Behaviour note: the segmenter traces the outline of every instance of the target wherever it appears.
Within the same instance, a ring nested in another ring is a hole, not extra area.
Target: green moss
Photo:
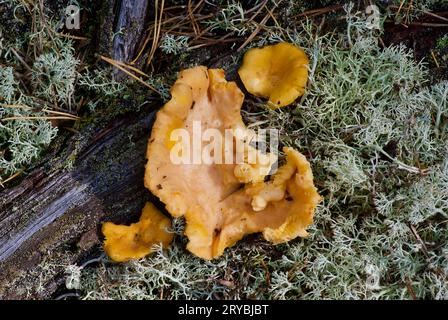
[[[440,50],[444,50],[448,49],[448,35],[445,35],[437,40],[437,48]]]

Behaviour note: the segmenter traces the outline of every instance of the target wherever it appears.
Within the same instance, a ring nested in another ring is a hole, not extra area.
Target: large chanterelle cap
[[[208,129],[215,129],[221,133],[224,141],[225,129],[234,129],[247,130],[242,120],[240,111],[244,96],[235,83],[226,81],[223,70],[200,66],[182,71],[171,90],[172,98],[158,113],[149,141],[147,153],[148,161],[145,174],[145,185],[166,204],[167,209],[173,217],[185,217],[186,221],[185,233],[189,240],[187,249],[196,255],[205,259],[211,259],[220,256],[226,247],[233,245],[248,233],[262,232],[267,240],[277,243],[290,240],[298,236],[305,236],[307,227],[311,224],[314,211],[320,199],[314,184],[310,166],[304,156],[289,147],[284,150],[287,156],[286,163],[265,183],[265,178],[276,157],[256,151],[259,162],[252,164],[245,163],[193,162],[197,149],[203,150],[207,143],[194,141],[194,127],[200,124],[202,132]],[[188,147],[181,151],[182,156],[189,154],[191,163],[173,163],[173,152],[178,152],[178,144],[172,140],[174,132],[181,130],[192,140],[187,143]],[[238,135],[233,135],[232,145],[239,139]],[[249,145],[244,152],[253,152]],[[261,159],[268,160],[261,166]]]

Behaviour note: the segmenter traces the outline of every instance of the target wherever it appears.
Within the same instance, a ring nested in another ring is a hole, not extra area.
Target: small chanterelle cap
[[[238,72],[242,81],[248,92],[257,96],[268,98],[270,107],[275,108],[286,106],[292,103],[299,97],[303,95],[307,84],[309,60],[304,51],[300,48],[290,43],[283,42],[273,45],[269,45],[262,48],[255,48],[248,50],[243,59],[243,63]]]
[[[116,262],[123,262],[128,260],[141,258],[152,252],[155,244],[162,244],[164,247],[169,245],[173,238],[173,234],[167,230],[171,225],[170,219],[166,217],[152,204],[148,202],[143,209],[142,214],[138,223],[134,223],[129,226],[121,225],[116,225],[110,222],[103,223],[102,231],[105,236],[104,248],[109,257]]]

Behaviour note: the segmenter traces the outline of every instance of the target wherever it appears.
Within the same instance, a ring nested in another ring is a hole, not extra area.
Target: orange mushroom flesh
[[[263,158],[268,158],[267,164],[256,163],[252,164],[247,163],[227,164],[213,162],[184,164],[173,163],[171,156],[177,145],[171,138],[176,129],[184,129],[193,140],[195,123],[201,123],[203,133],[208,128],[217,129],[224,138],[226,129],[247,131],[241,116],[240,111],[244,96],[235,83],[225,81],[223,70],[200,66],[182,71],[171,90],[172,98],[158,113],[152,131],[147,150],[148,161],[145,174],[145,186],[165,203],[167,209],[173,217],[185,217],[186,223],[185,235],[190,239],[186,249],[203,259],[213,259],[223,254],[225,248],[233,245],[247,234],[261,232],[267,240],[276,243],[287,241],[299,236],[306,236],[306,228],[312,223],[314,211],[320,199],[314,184],[310,166],[305,157],[291,148],[283,149],[287,156],[286,162],[268,182],[264,181],[276,157],[271,154],[263,154],[249,146],[244,149],[244,160],[249,152],[255,152],[257,161]],[[202,142],[198,145],[191,141],[188,151],[194,154],[196,149],[204,150],[207,144]],[[242,138],[236,134],[232,137],[233,142]]]
[[[290,43],[278,43],[278,44],[266,46],[262,48],[254,48],[247,51],[243,59],[243,63],[238,72],[243,83],[248,92],[255,95],[269,99],[268,105],[273,108],[283,107],[293,103],[296,99],[304,94],[308,76],[308,66],[309,62],[308,58],[303,50]]]
[[[105,237],[104,248],[107,254],[113,261],[120,262],[124,262],[133,259],[141,258],[147,255],[153,251],[154,245],[161,244],[165,247],[169,245],[173,238],[173,234],[167,230],[171,225],[170,219],[165,216],[152,204],[148,202],[143,209],[142,214],[138,223],[134,223],[129,226],[121,225],[117,225],[110,222],[103,223],[102,230]]]

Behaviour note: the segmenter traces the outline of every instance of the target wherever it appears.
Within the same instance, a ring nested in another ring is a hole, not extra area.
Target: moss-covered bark
[[[60,157],[56,159],[51,152],[37,169],[16,186],[2,192],[0,198],[0,297],[6,298],[30,296],[34,298],[43,298],[51,296],[60,280],[60,273],[63,269],[54,268],[54,274],[45,280],[29,276],[26,271],[43,269],[47,265],[66,265],[78,261],[89,254],[100,242],[96,236],[86,244],[85,235],[99,235],[98,229],[102,221],[108,220],[124,222],[136,218],[144,202],[150,196],[143,186],[143,178],[146,144],[155,110],[155,105],[146,105],[138,112],[129,113],[108,121],[98,122],[87,126],[79,133],[70,138],[65,149]]]

